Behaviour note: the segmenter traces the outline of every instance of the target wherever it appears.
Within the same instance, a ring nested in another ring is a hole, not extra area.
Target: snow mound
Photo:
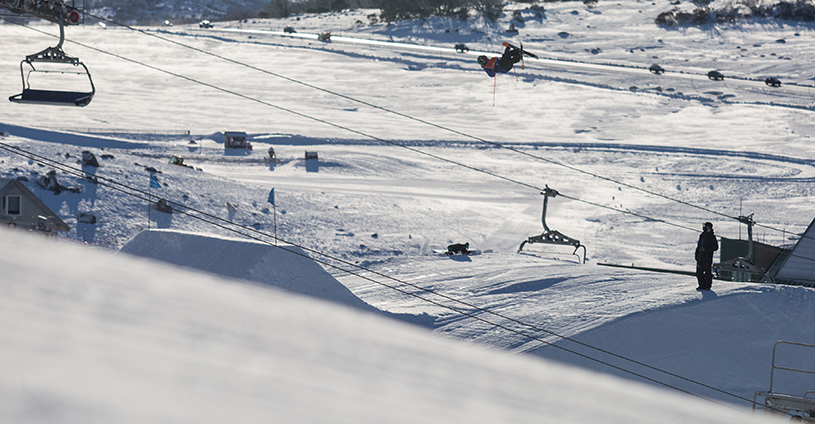
[[[289,245],[273,246],[258,242],[224,238],[166,230],[152,230],[141,232],[123,246],[119,252],[157,260],[179,266],[212,273],[224,277],[251,281],[326,300],[369,311],[379,311],[357,297],[310,258],[301,248]]]

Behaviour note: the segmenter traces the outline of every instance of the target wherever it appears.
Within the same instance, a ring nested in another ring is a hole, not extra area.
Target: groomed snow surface
[[[731,217],[754,213],[757,240],[789,247],[813,219],[814,147],[809,73],[815,34],[810,26],[773,22],[752,22],[715,28],[668,30],[652,25],[655,14],[675,7],[667,0],[658,2],[548,3],[542,15],[523,8],[517,36],[505,33],[512,11],[494,25],[479,19],[369,24],[367,11],[216,24],[212,31],[179,25],[150,33],[268,71],[262,72],[147,35],[109,27],[69,27],[66,52],[80,57],[92,71],[98,94],[87,108],[50,108],[0,102],[0,178],[18,178],[73,228],[55,243],[8,231],[0,231],[0,421],[18,423],[93,422],[485,422],[664,423],[749,422],[752,393],[768,389],[772,349],[778,339],[815,344],[815,291],[809,288],[714,281],[713,292],[697,292],[695,278],[598,266],[599,262],[693,271],[693,251],[702,222],[713,221],[718,235],[737,238],[747,230]],[[26,27],[0,25],[0,92],[19,93],[19,60],[54,43],[54,38]],[[491,81],[474,63],[478,51],[497,53],[506,38],[548,58],[561,57],[593,64],[527,60],[524,69]],[[587,245],[586,265],[566,247],[530,245],[516,252],[522,240],[542,232],[540,190],[547,185],[563,195],[550,199],[546,224]],[[148,190],[148,168],[163,186],[151,193],[174,202],[174,214],[152,210],[129,189]],[[85,149],[99,157],[98,185],[70,173]],[[59,182],[83,190],[53,195],[33,182],[59,164]],[[254,151],[223,151],[222,131],[247,131]],[[779,352],[786,365],[815,369],[811,351],[786,347]],[[800,395],[815,382],[778,373],[774,389]],[[469,257],[433,255],[433,251],[465,240],[484,253]],[[336,43],[273,34],[289,24],[305,35],[331,30]],[[342,40],[339,36],[440,47],[435,49]],[[77,223],[79,212],[94,213],[99,224]],[[784,84],[772,89],[761,82],[765,76],[779,76]],[[723,71],[725,81],[710,81],[704,76],[711,68]],[[167,164],[171,155],[181,155],[193,168]],[[646,71],[655,61],[669,71],[660,76]],[[480,143],[475,137],[512,146],[514,151]],[[303,161],[305,150],[320,153],[316,164]],[[53,35],[56,26],[36,23],[32,28]],[[469,55],[451,49],[458,42],[469,44]],[[417,118],[412,121],[365,103]],[[265,160],[271,146],[278,160]],[[266,202],[274,186],[275,206]],[[184,80],[141,63],[189,78]]]
[[[420,328],[350,308],[280,290],[208,275],[154,261],[52,243],[4,230],[0,263],[4,272],[0,302],[0,361],[4,373],[0,383],[0,415],[4,422],[24,423],[265,422],[576,422],[580,423],[685,422],[714,423],[743,421],[749,418],[741,413],[651,387],[523,355],[515,355],[436,336]]]

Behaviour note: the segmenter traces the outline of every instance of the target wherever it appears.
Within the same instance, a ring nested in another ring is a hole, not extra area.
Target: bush
[[[674,12],[671,11],[667,12],[663,12],[658,15],[655,20],[655,23],[660,26],[664,26],[673,27],[678,25],[678,22],[674,15]]]
[[[491,21],[497,20],[503,13],[503,4],[501,0],[472,0],[474,5],[474,9],[478,12],[482,13],[484,17]]]
[[[766,13],[778,19],[799,21],[810,22],[815,20],[815,6],[804,1],[799,0],[795,2],[782,1],[772,6],[768,6],[771,10]]]
[[[708,6],[704,5],[707,0],[692,0],[698,6],[703,5],[691,13],[677,11],[661,12],[655,19],[656,24],[662,26],[695,25],[703,25],[711,22],[722,23],[732,23],[739,19],[770,17],[786,20],[804,22],[815,22],[815,5],[812,4],[812,0],[798,0],[792,1],[782,0],[778,3],[762,5],[760,0],[741,0],[737,3],[732,4],[717,10],[711,10]]]
[[[421,19],[434,16],[445,17],[455,17],[463,20],[467,18],[472,10],[482,13],[487,19],[494,20],[498,18],[504,10],[501,0],[375,0],[374,4],[381,10],[380,18],[387,22],[409,19]]]

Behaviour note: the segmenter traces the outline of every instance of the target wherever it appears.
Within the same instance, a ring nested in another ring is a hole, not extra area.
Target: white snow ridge
[[[230,423],[349,423],[372,422],[403,423],[447,422],[470,423],[655,423],[728,423],[749,420],[743,413],[639,384],[575,368],[437,337],[426,331],[372,314],[258,285],[227,282],[210,275],[122,255],[112,256],[73,245],[58,245],[3,230],[0,248],[0,323],[0,418],[7,423]]]

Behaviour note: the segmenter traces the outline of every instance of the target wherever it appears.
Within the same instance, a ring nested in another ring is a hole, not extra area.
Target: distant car
[[[649,71],[652,73],[657,74],[661,74],[665,72],[665,71],[660,65],[656,64],[652,64],[649,68]]]
[[[209,20],[201,20],[203,21],[199,22],[199,27],[202,28],[213,28],[213,26]]]
[[[716,70],[711,70],[707,75],[710,80],[713,80],[720,81],[724,79],[724,75],[720,72]]]
[[[459,43],[455,44],[455,50],[460,53],[467,52],[470,50],[468,46],[462,43]]]
[[[331,33],[329,32],[324,32],[320,34],[319,33],[318,39],[319,41],[323,41],[327,42],[330,41],[331,35]]]
[[[163,23],[164,26],[173,26],[173,25],[169,20],[165,20]]]
[[[296,33],[296,31],[293,27],[289,26],[286,26],[283,31],[286,33]]]
[[[778,78],[774,77],[769,77],[764,80],[766,85],[774,87],[778,87],[781,86],[781,82]]]

